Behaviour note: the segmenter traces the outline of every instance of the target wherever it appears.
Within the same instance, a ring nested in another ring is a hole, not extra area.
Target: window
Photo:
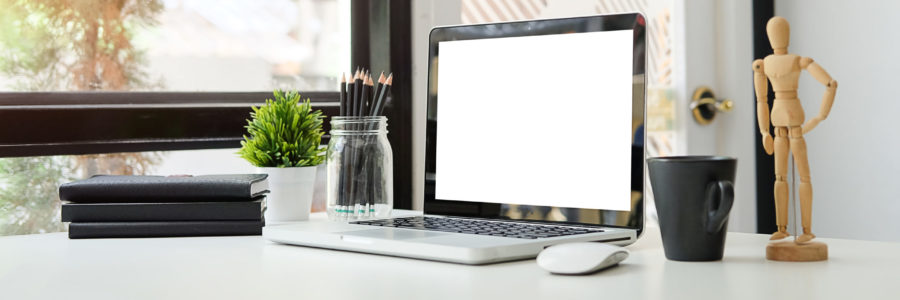
[[[235,172],[234,162],[203,167],[182,165],[198,155],[210,160],[228,161],[239,143],[250,106],[260,104],[275,89],[299,89],[328,115],[336,114],[332,103],[337,102],[337,73],[349,69],[349,0],[215,1],[35,1],[0,0],[0,129],[0,187],[0,235],[49,232],[65,230],[59,220],[58,184],[96,174],[195,173]],[[224,148],[223,150],[179,151],[174,150]]]
[[[131,0],[118,7],[115,2],[99,1],[4,1],[1,13],[4,31],[0,37],[3,46],[0,85],[1,91],[74,91],[97,90],[153,91],[268,91],[278,87],[312,91],[336,91],[338,70],[349,70],[349,2],[336,0],[225,1],[191,0],[139,1]]]

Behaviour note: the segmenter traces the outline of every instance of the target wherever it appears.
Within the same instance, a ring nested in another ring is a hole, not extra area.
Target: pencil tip
[[[392,73],[391,73],[386,80],[386,84],[391,85],[392,83],[393,77]]]
[[[378,82],[380,83],[384,83],[385,78],[384,73],[385,72],[381,72],[380,77],[379,75]]]
[[[341,81],[342,83],[346,83],[346,80],[345,73],[342,72]]]

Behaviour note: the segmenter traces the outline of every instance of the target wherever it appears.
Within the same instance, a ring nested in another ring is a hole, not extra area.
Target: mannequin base
[[[798,262],[821,261],[828,259],[828,249],[827,245],[821,242],[811,242],[803,244],[798,244],[792,241],[771,242],[766,248],[766,256],[767,260]]]

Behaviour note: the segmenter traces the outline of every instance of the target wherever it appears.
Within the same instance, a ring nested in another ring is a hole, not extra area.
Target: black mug
[[[649,174],[659,221],[665,254],[668,259],[679,261],[708,261],[721,260],[723,255],[729,213],[733,204],[733,183],[735,178],[737,161],[735,158],[715,156],[683,156],[679,157],[658,157],[648,159]]]

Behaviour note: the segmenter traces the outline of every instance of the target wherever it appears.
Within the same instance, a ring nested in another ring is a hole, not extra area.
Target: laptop
[[[308,222],[263,228],[264,238],[278,243],[468,264],[483,264],[533,258],[544,248],[555,244],[585,241],[629,245],[640,236],[644,223],[644,193],[643,182],[645,99],[645,22],[642,14],[622,14],[433,28],[430,39],[425,168],[424,215],[346,222]]]

